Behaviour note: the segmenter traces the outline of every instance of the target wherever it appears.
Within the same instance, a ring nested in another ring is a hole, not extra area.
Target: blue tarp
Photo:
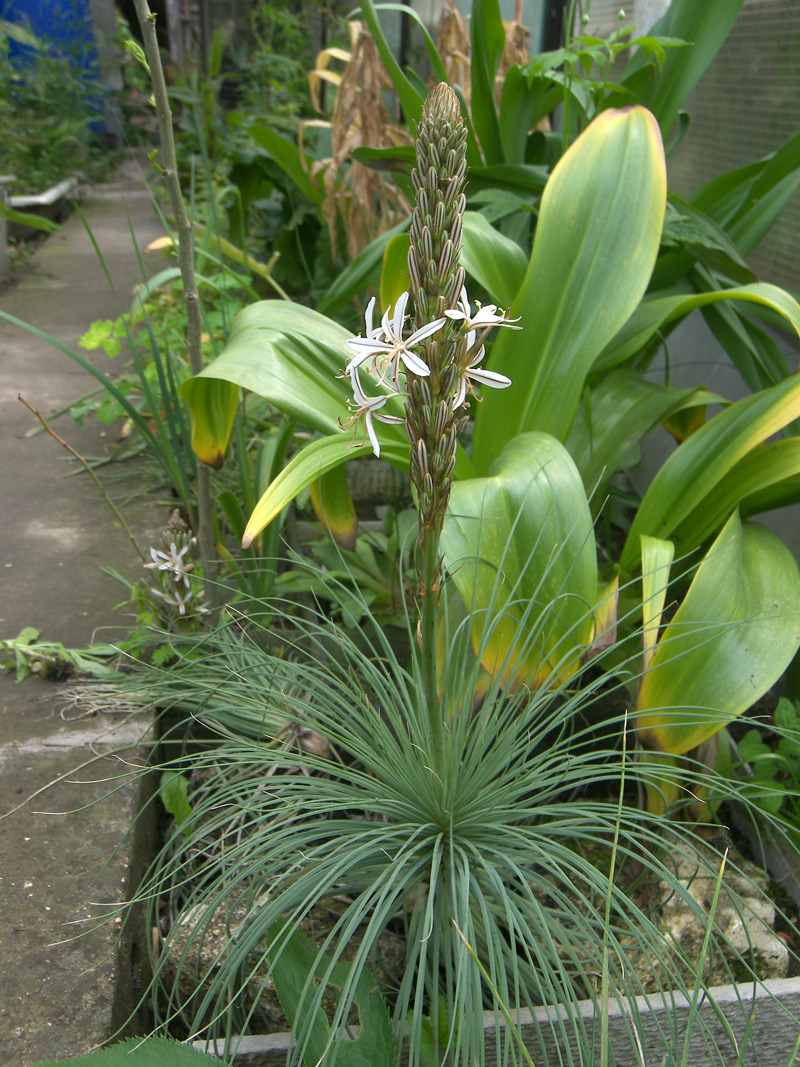
[[[97,121],[92,123],[92,128],[98,133],[106,127],[102,117],[105,112],[103,88],[100,81],[93,21],[88,0],[0,0],[0,18],[30,31],[50,53],[69,59],[74,69],[81,74],[92,91],[87,93],[86,102],[88,109],[97,116]],[[23,66],[34,58],[33,50],[10,38],[9,53]]]

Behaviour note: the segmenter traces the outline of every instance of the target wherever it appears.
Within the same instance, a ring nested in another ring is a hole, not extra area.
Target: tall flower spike
[[[466,128],[462,119],[459,100],[449,85],[439,84],[431,91],[423,108],[416,144],[416,166],[411,175],[416,195],[410,230],[411,244],[408,260],[417,331],[433,320],[444,319],[441,329],[422,341],[420,355],[430,370],[424,381],[412,372],[407,375],[406,425],[411,443],[411,478],[417,491],[420,513],[420,546],[425,537],[424,531],[433,531],[438,541],[452,482],[457,434],[464,417],[454,404],[460,392],[461,367],[467,362],[467,330],[447,312],[458,312],[465,274],[459,263],[462,241],[462,218],[465,207],[466,161]],[[439,583],[439,560],[434,571],[419,576],[421,594]]]

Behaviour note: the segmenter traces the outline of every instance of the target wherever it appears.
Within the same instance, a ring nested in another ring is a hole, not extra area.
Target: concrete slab
[[[140,718],[124,721],[108,716],[66,723],[53,709],[57,688],[36,678],[17,686],[11,676],[0,675],[0,1063],[24,1067],[42,1059],[67,1059],[108,1038],[121,1021],[114,924],[89,933],[106,904],[123,900],[133,847],[126,837],[138,799],[131,784],[102,799],[123,782],[127,762],[140,763],[144,754],[138,743],[148,724]],[[79,648],[97,635],[108,641],[124,633],[125,621],[110,610],[121,597],[120,586],[100,569],[110,565],[133,580],[141,574],[141,562],[87,476],[70,476],[76,466],[48,435],[24,436],[36,421],[17,399],[19,393],[46,417],[93,387],[84,370],[46,341],[0,319],[0,517],[0,636],[13,637],[25,626],[36,626],[44,637]],[[143,188],[139,159],[131,155],[108,185],[88,192],[78,212],[40,248],[25,276],[0,294],[0,308],[72,347],[95,319],[114,318],[130,304],[133,287],[143,277],[142,249],[163,230]],[[88,419],[80,429],[65,417],[55,427],[83,456],[107,455],[112,443],[110,431]],[[125,510],[126,519],[145,545],[155,541],[170,512],[146,499]],[[106,372],[116,367],[100,353],[88,357]],[[54,780],[58,783],[14,811],[24,800]],[[100,262],[89,231],[103,255]]]

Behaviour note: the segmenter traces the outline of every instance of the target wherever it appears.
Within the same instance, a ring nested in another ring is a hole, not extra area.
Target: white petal
[[[402,335],[406,314],[406,308],[409,298],[409,292],[405,290],[398,298],[395,308],[395,313],[393,323],[393,327],[394,337],[398,340],[402,339]]]
[[[399,357],[407,369],[418,376],[425,377],[430,375],[430,370],[427,364],[419,357],[404,347],[399,351]]]
[[[484,385],[495,388],[506,388],[512,384],[511,380],[505,375],[479,368],[469,370],[469,378]]]
[[[423,326],[412,334],[406,343],[407,346],[411,346],[430,336],[434,333],[441,329],[445,322],[445,318],[439,318]]]
[[[375,429],[373,424],[372,411],[368,410],[365,415],[365,422],[367,433],[371,442],[374,455],[379,459],[380,453],[380,446]]]
[[[365,317],[365,322],[367,334],[367,337],[373,337],[373,313],[376,302],[376,299],[373,295],[367,306]]]
[[[354,361],[348,366],[348,371],[354,396],[354,399],[359,407],[367,403],[368,399],[361,386],[358,370],[358,365]]]
[[[360,366],[374,356],[384,354],[391,351],[391,346],[387,345],[382,342],[359,338],[355,338],[348,342],[354,350],[348,361],[346,368],[348,374],[354,366]],[[361,341],[361,344],[353,344],[357,341]]]

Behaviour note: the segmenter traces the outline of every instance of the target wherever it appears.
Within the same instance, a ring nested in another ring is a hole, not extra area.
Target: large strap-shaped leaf
[[[358,519],[348,485],[346,465],[340,464],[321,476],[309,485],[311,501],[316,515],[320,523],[338,545],[350,551],[355,550],[358,531]]]
[[[523,282],[527,265],[526,256],[518,244],[499,232],[480,213],[467,211],[463,218],[463,244],[461,263],[467,273],[485,288],[495,302],[503,308],[509,307]]]
[[[181,395],[189,407],[191,424],[191,447],[199,459],[215,469],[221,468],[234,423],[239,401],[239,388],[225,380],[208,378],[204,379],[192,378],[182,383]]]
[[[640,559],[640,534],[666,538],[700,505],[726,474],[753,449],[800,415],[800,377],[794,375],[779,384],[736,403],[719,413],[684,442],[671,454],[656,475],[648,489],[633,521],[620,561],[623,572],[631,573]]]
[[[543,195],[532,257],[521,289],[512,305],[512,313],[521,319],[522,332],[502,331],[492,353],[491,368],[512,378],[513,388],[486,395],[476,414],[473,459],[485,471],[515,434],[536,429],[566,440],[590,366],[634,310],[644,292],[657,255],[666,202],[666,178],[662,146],[657,125],[646,109],[636,108],[606,111],[577,139],[555,167]]]
[[[702,388],[671,388],[651,382],[632,372],[617,371],[610,374],[585,394],[567,442],[568,449],[580,471],[587,493],[592,495],[621,467],[643,436],[662,420],[688,408],[702,407],[720,401],[720,397]]]
[[[480,142],[486,162],[491,164],[504,162],[503,148],[499,122],[494,99],[495,79],[505,45],[505,33],[498,0],[473,0],[470,26],[472,51],[471,60],[471,96],[470,107],[475,132]]]
[[[578,471],[564,447],[550,435],[531,433],[517,436],[500,454],[488,477],[454,483],[444,527],[442,544],[448,571],[471,615],[472,642],[484,668],[507,684],[557,684],[574,673],[587,646],[591,643],[594,624],[592,608],[597,592],[596,552],[592,520]]]
[[[243,547],[247,548],[263,529],[304,489],[346,461],[370,453],[372,448],[369,442],[354,444],[351,433],[339,431],[334,435],[318,439],[307,446],[293,458],[269,486],[257,504],[248,522],[243,539]],[[407,467],[409,460],[409,447],[402,426],[381,425],[378,431],[381,442],[381,457],[400,467]]]
[[[182,384],[181,394],[191,410],[195,437],[203,442],[205,450],[214,457],[225,455],[232,421],[220,417],[220,405],[229,399],[228,391],[218,389],[220,380],[264,396],[275,406],[316,431],[328,434],[337,430],[339,418],[345,414],[348,390],[345,382],[338,378],[347,360],[347,330],[311,309],[285,301],[261,301],[243,310],[236,316],[227,345],[219,357],[206,367],[201,374]]]
[[[737,19],[744,0],[673,0],[668,12],[651,30],[652,35],[675,37],[688,43],[690,47],[668,49],[666,57],[652,84],[652,91],[647,94],[646,83],[642,86],[644,95],[640,96],[656,116],[666,138],[686,98],[716,55]],[[623,74],[623,83],[648,61],[643,49],[638,51]]]
[[[243,127],[258,146],[265,150],[295,184],[303,195],[314,204],[321,205],[326,195],[322,187],[315,185],[310,176],[312,160],[304,155],[296,143],[283,137],[270,128],[265,118],[254,118],[247,120],[235,119],[234,124]]]
[[[361,12],[379,52],[384,65],[391,80],[407,121],[414,124],[418,124],[422,111],[423,99],[401,69],[383,32],[373,0],[361,0]]]
[[[322,315],[333,315],[377,279],[380,273],[382,260],[387,246],[396,235],[405,231],[410,226],[410,218],[407,218],[392,229],[374,239],[350,263],[335,280],[319,302],[317,309]]]
[[[800,574],[792,554],[777,536],[759,525],[743,524],[734,512],[700,566],[686,596],[661,638],[639,691],[636,719],[637,736],[648,746],[677,756],[695,748],[756,702],[777,681],[800,646]]]
[[[610,368],[626,361],[634,355],[663,328],[674,320],[684,317],[694,310],[720,301],[739,300],[760,304],[777,312],[789,321],[800,334],[800,305],[787,291],[768,283],[755,283],[733,288],[692,294],[661,297],[644,301],[635,311],[598,358],[595,370]]]
[[[767,497],[764,503],[774,503],[767,491],[777,486],[783,496],[782,507],[789,503],[786,490],[790,487],[794,490],[794,502],[800,501],[800,492],[795,480],[800,473],[800,438],[794,437],[764,443],[751,451],[728,472],[704,498],[701,504],[676,528],[673,538],[679,555],[689,551],[716,531],[737,506],[745,514],[757,514],[759,498]]]

